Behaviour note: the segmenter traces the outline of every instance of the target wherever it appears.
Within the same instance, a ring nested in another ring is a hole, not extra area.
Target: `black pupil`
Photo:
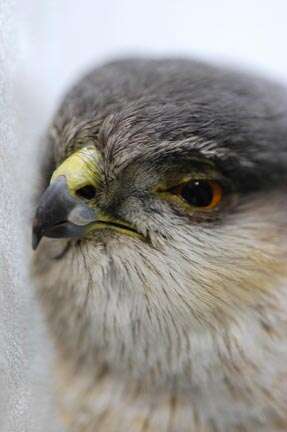
[[[197,207],[206,207],[210,205],[212,201],[213,197],[213,191],[212,187],[209,182],[205,181],[194,181],[190,182],[183,186],[181,193],[182,198],[186,201],[191,205]]]
[[[89,200],[94,198],[96,194],[96,191],[94,187],[90,185],[87,185],[77,190],[77,195],[82,198],[87,199]]]

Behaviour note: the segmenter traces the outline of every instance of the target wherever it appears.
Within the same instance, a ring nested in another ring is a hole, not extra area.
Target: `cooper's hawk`
[[[34,270],[39,293],[56,346],[60,406],[70,431],[84,432],[271,432],[287,430],[287,203],[287,94],[285,88],[261,78],[188,60],[153,60],[135,59],[114,62],[94,70],[75,85],[65,98],[49,129],[49,149],[42,176],[52,181],[40,199],[33,227],[34,248],[42,240],[35,255]]]

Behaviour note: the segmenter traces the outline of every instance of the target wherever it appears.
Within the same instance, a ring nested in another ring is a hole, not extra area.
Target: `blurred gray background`
[[[243,68],[253,69],[279,80],[287,81],[287,59],[286,52],[287,30],[286,22],[287,10],[287,0],[243,0],[239,2],[218,0],[147,0],[143,1],[129,0],[42,0],[0,0],[0,224],[0,431],[58,432],[64,430],[56,423],[52,391],[52,379],[49,374],[49,365],[52,351],[33,293],[27,269],[30,256],[29,222],[31,215],[31,202],[32,186],[37,175],[37,156],[42,134],[62,94],[78,76],[88,68],[111,58],[128,55],[187,55],[219,62],[232,63]]]

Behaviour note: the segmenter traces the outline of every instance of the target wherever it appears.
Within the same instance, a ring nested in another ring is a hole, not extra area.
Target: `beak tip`
[[[36,250],[41,240],[42,236],[42,234],[40,230],[37,230],[35,226],[33,226],[32,235],[32,246],[33,250]]]

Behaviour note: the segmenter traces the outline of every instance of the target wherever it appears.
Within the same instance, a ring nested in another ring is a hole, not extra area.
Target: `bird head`
[[[286,202],[286,99],[281,88],[260,79],[187,61],[128,61],[108,65],[84,78],[65,99],[51,127],[54,166],[50,173],[49,185],[40,198],[33,226],[33,244],[35,249],[43,237],[36,253],[37,272],[43,297],[49,299],[48,314],[52,326],[69,352],[106,352],[106,362],[117,358],[117,367],[125,358],[127,366],[141,361],[141,370],[160,359],[164,364],[171,362],[176,369],[180,362],[179,357],[188,350],[178,348],[178,344],[205,330],[220,331],[251,313],[259,317],[259,311],[274,299],[276,289],[286,277]]]

